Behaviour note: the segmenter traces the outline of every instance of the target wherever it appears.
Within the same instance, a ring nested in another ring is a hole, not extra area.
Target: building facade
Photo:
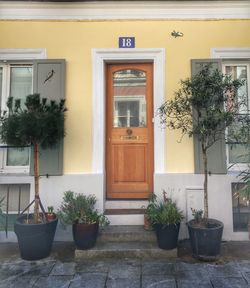
[[[240,95],[250,101],[250,5],[248,1],[128,1],[59,3],[49,2],[16,2],[0,1],[0,84],[1,110],[5,109],[8,96],[22,98],[31,93],[35,92],[52,99],[65,97],[68,110],[66,120],[66,137],[58,147],[42,153],[41,184],[41,198],[46,206],[59,207],[64,191],[70,190],[81,193],[95,194],[98,200],[98,208],[102,211],[109,209],[137,209],[147,205],[147,194],[153,191],[161,196],[163,190],[176,200],[188,221],[191,217],[191,208],[203,208],[203,177],[199,151],[192,138],[184,137],[180,143],[180,132],[166,130],[161,127],[156,111],[165,99],[172,98],[181,80],[191,76],[193,62],[214,62],[225,73],[232,73],[233,77],[246,79]],[[210,152],[209,201],[209,216],[220,220],[225,224],[223,238],[227,240],[247,240],[248,236],[245,223],[250,212],[245,202],[234,197],[234,183],[238,182],[237,176],[250,160],[239,156],[247,149],[241,145],[231,145],[225,143],[214,147]],[[29,148],[7,148],[1,145],[0,154],[0,187],[2,196],[9,190],[10,204],[10,214],[17,211],[16,203],[21,189],[21,209],[34,195],[33,182]],[[109,214],[111,224],[143,224],[143,214]],[[188,237],[184,222],[180,233],[182,238]],[[232,167],[233,162],[239,162]]]

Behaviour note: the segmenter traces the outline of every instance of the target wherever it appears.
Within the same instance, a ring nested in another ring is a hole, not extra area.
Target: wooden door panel
[[[107,129],[106,144],[106,166],[107,198],[128,199],[143,199],[147,198],[150,192],[153,192],[153,125],[151,120],[153,116],[152,73],[152,64],[143,64],[113,64],[107,65],[107,112],[106,125]]]
[[[114,145],[113,150],[113,162],[117,161],[114,159],[119,159],[119,165],[114,171],[114,183],[131,182],[146,182],[147,179],[146,174],[146,169],[141,169],[141,165],[146,166],[146,156],[147,158],[146,147],[143,145],[138,145],[134,144],[132,145],[127,144],[123,145]],[[112,167],[116,167],[115,162]]]

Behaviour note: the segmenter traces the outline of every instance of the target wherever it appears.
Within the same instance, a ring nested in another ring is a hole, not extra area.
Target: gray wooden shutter
[[[212,145],[208,150],[208,169],[209,173],[214,174],[227,174],[226,159],[226,150],[225,137],[222,135],[221,139]],[[209,63],[212,63],[212,68],[221,70],[222,64],[220,59],[196,59],[191,61],[192,75],[194,75],[199,72],[202,66]],[[194,136],[194,155],[195,173],[200,174],[204,173],[201,144],[200,143],[197,136]]]
[[[58,101],[65,98],[65,60],[49,60],[36,60],[32,63],[34,64],[33,69],[34,80],[33,81],[33,92],[40,94],[42,98],[46,98],[50,100],[56,100]],[[40,175],[63,175],[63,138],[55,147],[46,149],[40,149]],[[31,157],[30,169],[32,176],[34,172],[33,167],[33,157]],[[33,153],[33,151],[30,152]]]

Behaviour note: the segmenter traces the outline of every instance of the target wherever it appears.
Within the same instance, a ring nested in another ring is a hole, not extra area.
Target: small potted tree
[[[180,129],[182,134],[190,137],[194,136],[198,137],[201,147],[203,159],[204,175],[204,216],[198,221],[192,220],[188,222],[188,226],[193,255],[195,257],[208,260],[217,258],[220,253],[220,246],[223,229],[223,223],[217,220],[208,218],[208,162],[207,155],[208,149],[224,136],[225,129],[231,125],[236,121],[239,114],[239,108],[237,102],[234,100],[237,95],[237,90],[244,84],[239,80],[232,80],[230,76],[223,75],[218,69],[214,70],[210,64],[201,67],[201,71],[191,78],[181,81],[181,88],[175,94],[174,98],[165,102],[159,109],[159,116],[163,125],[171,129]]]
[[[17,236],[21,255],[22,258],[28,260],[34,260],[46,257],[50,254],[58,219],[56,218],[51,221],[49,221],[40,199],[39,188],[39,167],[40,147],[51,147],[58,143],[58,141],[64,137],[64,121],[66,109],[64,105],[64,100],[61,100],[59,104],[54,101],[48,102],[46,98],[41,99],[39,94],[27,95],[23,108],[20,99],[14,101],[12,97],[9,98],[7,103],[8,111],[5,111],[1,117],[1,126],[0,135],[3,142],[13,146],[29,146],[33,149],[34,167],[34,176],[35,198],[24,210],[16,221],[14,229]],[[34,213],[25,215],[23,213],[29,209],[34,204]]]
[[[157,241],[159,248],[168,250],[173,249],[177,247],[180,224],[183,217],[182,211],[179,210],[175,202],[170,198],[166,198],[166,192],[163,192],[163,200],[158,201],[156,196],[153,192],[150,198],[150,202],[147,208],[146,212],[150,222],[154,229],[156,233]]]
[[[99,229],[99,225],[105,225],[110,224],[108,220],[104,215],[100,213],[95,209],[96,201],[96,196],[92,195],[87,196],[79,193],[75,193],[71,191],[66,191],[64,194],[63,201],[59,210],[57,214],[63,224],[72,225],[72,229],[73,237],[75,244],[78,249],[85,250],[94,247],[97,239]]]

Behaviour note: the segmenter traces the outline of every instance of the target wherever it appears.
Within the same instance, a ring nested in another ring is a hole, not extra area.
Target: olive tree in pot
[[[58,220],[57,218],[49,221],[40,199],[39,188],[39,169],[40,147],[52,147],[58,143],[64,136],[64,122],[66,109],[64,99],[58,103],[54,101],[48,102],[46,98],[41,99],[39,94],[31,94],[26,97],[24,105],[22,108],[20,98],[14,101],[11,96],[7,102],[8,111],[4,112],[1,117],[1,131],[0,129],[1,140],[11,146],[18,147],[30,146],[33,153],[34,165],[34,183],[35,195],[34,199],[23,211],[14,226],[14,230],[17,235],[21,257],[27,260],[32,260],[41,259],[47,257],[50,253]],[[34,206],[34,213],[25,215],[24,212],[28,211],[33,204]]]
[[[202,150],[204,173],[204,217],[195,217],[201,221],[192,220],[188,222],[188,227],[192,249],[193,256],[201,259],[210,260],[216,259],[220,253],[220,246],[223,230],[223,223],[217,220],[208,218],[208,156],[207,158],[208,149],[223,137],[225,137],[225,129],[231,125],[237,120],[239,113],[239,105],[234,100],[237,95],[237,90],[244,84],[239,80],[232,80],[230,76],[223,75],[218,69],[214,70],[210,64],[202,65],[200,71],[192,77],[181,81],[181,88],[175,93],[174,98],[167,101],[159,108],[159,115],[163,126],[172,129],[180,129],[182,136],[187,135],[190,137],[194,136],[198,138]]]
[[[63,201],[59,210],[57,214],[59,218],[62,222],[64,224],[72,225],[72,229],[73,237],[75,244],[78,249],[85,250],[94,247],[97,239],[99,229],[99,225],[106,225],[110,223],[107,218],[96,210],[95,207],[97,201],[95,195],[89,195],[87,196],[79,193],[75,193],[71,191],[66,191],[64,194]]]
[[[149,204],[146,210],[146,214],[148,218],[156,233],[157,241],[159,248],[168,250],[173,249],[177,247],[180,224],[183,217],[182,211],[179,210],[175,202],[171,198],[167,198],[165,191],[164,194],[163,200],[159,201],[158,202],[157,197],[153,192],[149,199]]]

